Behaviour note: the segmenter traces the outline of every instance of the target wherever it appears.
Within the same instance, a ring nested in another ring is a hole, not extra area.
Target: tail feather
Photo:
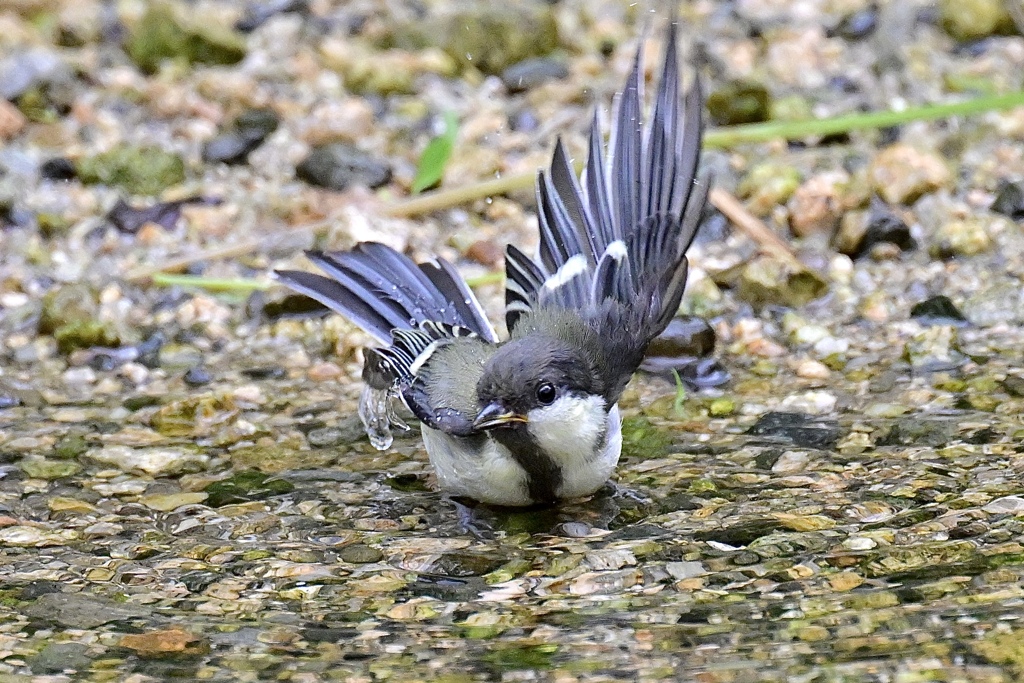
[[[703,131],[701,118],[702,96],[697,78],[681,97],[680,70],[677,58],[677,32],[674,22],[668,29],[664,61],[650,119],[645,123],[640,110],[643,98],[642,53],[639,47],[623,91],[617,98],[606,160],[596,115],[590,133],[588,157],[581,182],[576,179],[561,141],[556,144],[549,171],[538,173],[537,193],[540,240],[537,262],[531,263],[516,250],[507,257],[508,284],[506,319],[510,329],[529,309],[546,306],[591,310],[598,318],[610,310],[602,304],[607,298],[627,307],[646,306],[637,319],[643,326],[636,332],[647,339],[659,334],[676,309],[687,269],[685,254],[694,237],[705,202],[707,185],[696,180]]]

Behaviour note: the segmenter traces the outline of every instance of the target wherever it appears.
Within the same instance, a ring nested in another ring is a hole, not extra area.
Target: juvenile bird
[[[577,179],[561,141],[556,143],[549,171],[539,171],[536,186],[540,241],[536,260],[509,244],[506,253],[505,321],[511,337],[500,342],[473,293],[451,264],[440,258],[419,264],[383,244],[368,242],[344,252],[307,252],[308,258],[327,275],[278,270],[279,280],[345,316],[377,340],[382,347],[366,350],[360,413],[372,443],[381,450],[391,446],[391,426],[407,428],[394,411],[400,401],[421,421],[422,438],[440,488],[449,494],[501,506],[529,506],[589,495],[602,486],[613,472],[622,449],[621,420],[617,401],[642,359],[649,343],[664,330],[679,308],[687,277],[686,251],[694,238],[707,197],[707,183],[697,179],[702,136],[702,98],[697,80],[682,94],[674,23],[668,27],[663,66],[650,120],[643,123],[641,49],[615,105],[607,153],[596,114],[590,131],[588,157],[581,179]]]

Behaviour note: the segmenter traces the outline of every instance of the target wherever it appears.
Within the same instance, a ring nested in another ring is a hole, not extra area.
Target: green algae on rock
[[[127,53],[140,69],[147,73],[155,73],[164,59],[182,60],[188,63],[230,65],[241,61],[247,52],[244,39],[227,27],[189,17],[189,10],[179,7],[172,3],[159,0],[148,5],[146,12],[131,30],[125,46]]]
[[[169,187],[182,183],[185,179],[185,163],[179,155],[155,147],[120,145],[108,151],[80,159],[76,165],[78,175],[82,182],[88,184],[102,184],[121,188],[132,194],[141,195],[157,195]]]

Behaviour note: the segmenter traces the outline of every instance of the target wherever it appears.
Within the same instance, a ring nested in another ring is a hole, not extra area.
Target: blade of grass
[[[458,121],[454,112],[448,111],[443,114],[444,131],[430,140],[420,157],[416,174],[411,186],[411,193],[415,195],[440,183],[446,166],[452,154],[458,130]]]
[[[736,146],[782,138],[793,139],[835,134],[857,130],[887,127],[911,122],[977,114],[1024,106],[1024,91],[1005,95],[985,96],[959,102],[927,105],[898,110],[849,114],[823,119],[747,124],[715,129],[706,132],[704,142],[705,148],[731,148]],[[466,187],[440,191],[412,199],[394,202],[384,209],[387,214],[393,216],[408,216],[440,210],[490,196],[528,189],[535,183],[535,173],[529,172],[485,181]],[[577,171],[582,167],[582,160],[576,160]]]
[[[201,276],[161,273],[156,273],[151,276],[152,285],[167,287],[176,286],[196,288],[214,292],[246,293],[253,291],[270,289],[275,283],[270,281],[244,278],[212,278]]]

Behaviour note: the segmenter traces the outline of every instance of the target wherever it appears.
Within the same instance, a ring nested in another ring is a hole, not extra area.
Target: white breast
[[[567,499],[589,495],[602,486],[613,472],[620,456],[622,442],[620,413],[616,404],[606,415],[603,400],[597,396],[575,400],[579,402],[554,411],[550,419],[537,419],[531,414],[529,429],[542,448],[556,461],[562,472],[562,483],[558,490],[558,497]],[[549,408],[558,409],[561,399]]]
[[[614,406],[605,416],[602,404],[559,405],[557,401],[548,413],[530,416],[530,430],[536,440],[562,469],[562,483],[557,492],[559,498],[574,498],[589,495],[602,486],[615,469],[621,450],[621,420],[618,407]],[[534,502],[528,495],[526,472],[512,457],[507,449],[492,439],[487,439],[481,452],[474,449],[480,442],[452,436],[425,426],[420,426],[424,443],[441,489],[452,495],[465,496],[488,504],[510,506],[528,505]]]

